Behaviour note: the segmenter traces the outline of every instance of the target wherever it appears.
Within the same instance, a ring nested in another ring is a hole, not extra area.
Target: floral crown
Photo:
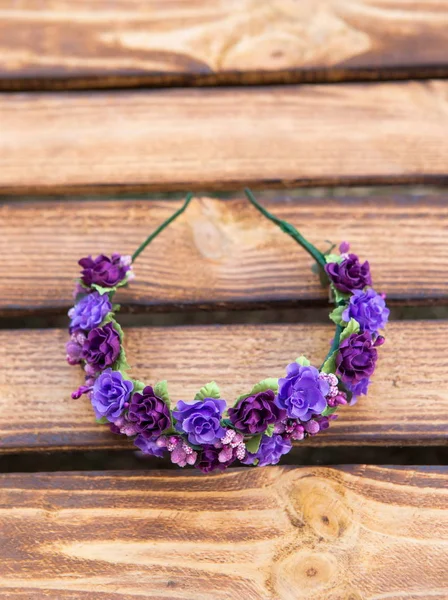
[[[366,394],[377,360],[377,348],[385,341],[379,330],[383,329],[389,317],[384,295],[373,291],[369,262],[362,263],[345,242],[341,243],[338,254],[321,252],[307,241],[293,226],[271,214],[256,201],[250,190],[245,190],[250,202],[264,215],[297,241],[313,258],[330,288],[336,306],[329,316],[337,327],[329,351],[320,368],[311,365],[304,355],[287,365],[285,377],[266,378],[238,398],[230,408],[214,381],[203,386],[192,400],[178,400],[173,407],[166,380],[148,385],[129,376],[122,329],[116,319],[120,307],[112,302],[117,289],[130,283],[134,277],[133,265],[137,257],[156,236],[185,210],[192,198],[189,193],[183,206],[149,236],[132,257],[116,254],[82,258],[79,262],[82,269],[75,291],[75,306],[69,311],[71,336],[67,346],[68,364],[82,364],[86,377],[85,384],[71,395],[75,400],[85,393],[90,399],[98,422],[108,424],[112,433],[128,436],[143,453],[159,457],[169,454],[172,462],[182,467],[192,465],[204,472],[224,469],[239,462],[247,465],[262,466],[278,463],[282,456],[291,450],[293,441],[303,440],[327,429],[340,406],[355,403],[359,395]]]

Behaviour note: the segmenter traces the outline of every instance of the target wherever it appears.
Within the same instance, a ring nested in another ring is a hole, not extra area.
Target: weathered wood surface
[[[0,193],[19,193],[128,190],[133,189],[181,190],[202,188],[227,189],[255,183],[259,186],[335,184],[399,182],[446,181],[448,161],[448,81],[394,83],[218,89],[83,93],[6,94],[0,97],[0,119],[2,126],[0,141]]]
[[[137,278],[125,292],[120,292],[121,304],[131,304],[139,310],[180,306],[245,306],[294,304],[298,301],[324,303],[328,295],[311,270],[312,260],[295,242],[262,216],[242,198],[219,200],[204,197],[194,200],[185,214],[161,235],[137,261],[135,267]],[[66,309],[72,304],[73,280],[79,273],[78,259],[87,254],[111,253],[117,251],[131,254],[157,224],[163,222],[180,204],[174,201],[130,200],[119,201],[68,201],[57,203],[50,201],[5,202],[0,208],[0,283],[0,314],[12,314],[20,311]],[[448,281],[442,275],[448,252],[448,195],[405,196],[397,193],[389,196],[330,198],[301,197],[292,193],[259,194],[260,201],[276,214],[295,225],[312,242],[323,249],[329,248],[325,240],[350,240],[355,251],[370,260],[376,288],[386,292],[389,300],[425,303],[448,300]]]
[[[446,468],[348,467],[338,468],[287,468],[241,469],[215,476],[152,472],[26,474],[0,475],[0,528],[2,532],[2,560],[0,564],[0,590],[3,597],[18,600],[48,598],[56,600],[129,600],[137,598],[195,600],[226,600],[243,597],[249,600],[354,600],[387,598],[413,600],[424,598],[443,600],[448,596],[446,566],[448,559],[448,480]]]
[[[57,80],[70,78],[72,86],[100,86],[181,83],[243,82],[266,81],[282,74],[285,80],[308,80],[317,70],[317,77],[334,80],[352,77],[380,76],[384,68],[395,76],[418,75],[436,71],[434,67],[448,68],[448,2],[444,0],[341,0],[331,0],[317,4],[311,0],[273,0],[262,2],[255,0],[144,0],[129,0],[111,3],[100,0],[72,3],[65,0],[44,1],[37,4],[32,0],[14,2],[0,0],[0,87],[31,86],[57,85]]]
[[[313,364],[320,364],[326,354],[333,331],[331,325],[247,325],[126,329],[126,346],[133,376],[150,384],[157,380],[168,379],[172,401],[191,399],[202,385],[216,379],[224,398],[233,403],[238,396],[266,377],[281,376],[287,364],[302,354],[306,354]],[[381,349],[378,367],[368,396],[360,400],[357,405],[340,411],[340,417],[327,432],[305,443],[314,446],[339,445],[442,445],[448,442],[448,393],[446,383],[448,364],[446,345],[448,321],[392,322],[387,331],[387,343]],[[133,448],[128,442],[110,433],[107,427],[96,424],[89,399],[71,400],[69,394],[83,382],[81,369],[65,365],[66,332],[61,330],[34,330],[4,331],[0,332],[0,347],[6,349],[0,372],[0,451],[9,452],[29,450],[66,449]]]

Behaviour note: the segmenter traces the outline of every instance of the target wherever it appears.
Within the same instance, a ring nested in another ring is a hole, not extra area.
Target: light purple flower
[[[352,392],[352,397],[350,401],[350,406],[355,405],[358,399],[358,396],[362,395],[366,395],[368,392],[368,387],[371,383],[370,378],[366,377],[355,383],[346,382],[345,384],[348,390]]]
[[[279,388],[276,403],[280,408],[285,409],[289,418],[305,421],[309,420],[313,415],[322,413],[325,409],[327,405],[325,397],[329,391],[329,383],[324,379],[319,377],[319,372],[314,366],[302,366],[295,362],[288,365],[286,377],[279,379]]]
[[[94,384],[91,396],[91,402],[97,419],[106,417],[108,421],[112,422],[116,421],[128,405],[128,402],[133,389],[133,382],[125,380],[119,371],[113,371],[109,368],[99,375]]]
[[[74,307],[69,310],[68,315],[71,319],[70,326],[70,330],[82,330],[87,331],[100,325],[104,318],[112,309],[111,303],[107,294],[100,295],[97,291],[83,297]]]
[[[390,311],[386,306],[383,296],[375,292],[373,289],[370,288],[365,291],[359,290],[354,290],[349,304],[342,314],[342,319],[347,322],[352,318],[356,320],[360,326],[361,332],[368,331],[375,333],[379,330],[384,328],[388,320]]]
[[[152,455],[158,457],[163,457],[165,452],[164,448],[157,445],[156,440],[152,439],[140,434],[135,438],[134,443],[144,454]]]
[[[257,466],[263,466],[277,464],[280,460],[282,455],[286,454],[292,449],[292,442],[288,439],[284,439],[280,434],[275,434],[271,437],[263,434],[258,451],[255,453],[249,453],[248,451],[246,458],[241,462],[252,465],[258,460]]]
[[[66,357],[68,364],[73,365],[78,364],[83,359],[82,352],[83,345],[85,341],[85,336],[82,332],[78,331],[72,333],[69,341],[66,345]]]
[[[222,414],[226,407],[225,400],[210,398],[205,398],[204,401],[194,401],[189,403],[182,401],[178,402],[176,408],[173,412],[173,416],[176,420],[176,430],[181,433],[186,433],[191,444],[199,445],[206,444],[212,444],[225,435],[225,431],[220,423]]]

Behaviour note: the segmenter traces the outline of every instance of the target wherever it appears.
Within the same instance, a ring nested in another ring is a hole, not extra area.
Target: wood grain
[[[282,375],[287,364],[303,353],[318,366],[327,352],[333,329],[331,325],[248,325],[140,328],[126,329],[126,348],[134,377],[149,384],[167,378],[173,402],[191,399],[203,384],[215,379],[229,404],[263,378]],[[379,364],[369,394],[355,406],[341,410],[340,417],[328,431],[305,443],[314,446],[339,445],[391,446],[396,445],[445,445],[448,441],[448,393],[446,385],[448,321],[392,322],[387,331],[387,343],[381,350]],[[95,423],[93,412],[88,399],[70,400],[70,393],[83,382],[81,369],[65,365],[66,332],[61,330],[2,330],[0,334],[0,347],[5,349],[0,372],[0,452],[38,451],[68,449],[133,448],[128,442],[110,433],[106,427]]]
[[[0,526],[2,533],[0,588],[3,597],[18,600],[47,598],[57,600],[129,600],[138,598],[196,600],[227,600],[244,597],[248,600],[353,600],[386,598],[413,600],[424,598],[443,600],[448,596],[446,573],[448,530],[448,469],[361,467],[336,468],[272,468],[235,470],[216,476],[140,472],[0,475]]]
[[[317,4],[311,0],[271,0],[263,2],[256,0],[120,0],[112,5],[104,0],[89,0],[74,4],[65,0],[21,1],[12,3],[7,0],[0,1],[0,86],[4,89],[26,86],[35,88],[57,84],[62,80],[72,87],[179,83],[190,84],[277,81],[279,73],[291,81],[307,80],[312,76],[331,80],[366,76],[373,72],[379,78],[383,69],[392,76],[412,76],[442,68],[447,72],[448,20],[448,0],[330,0]]]
[[[263,88],[143,91],[131,92],[13,94],[0,96],[0,121],[3,127],[0,142],[0,193],[62,193],[92,191],[103,193],[113,190],[181,190],[202,188],[228,189],[254,183],[258,186],[404,182],[447,181],[448,153],[448,80],[421,83],[342,84],[331,86],[296,86]]]
[[[137,261],[135,267],[137,278],[125,292],[120,292],[120,302],[137,310],[172,309],[176,307],[232,307],[288,304],[326,302],[327,293],[311,270],[312,260],[295,242],[264,218],[241,197],[225,201],[203,197],[194,200],[187,212],[158,238]],[[67,310],[72,302],[73,281],[79,272],[77,261],[82,255],[118,252],[130,255],[153,228],[167,218],[181,204],[173,201],[127,200],[120,201],[42,201],[6,202],[0,206],[0,288],[0,314],[6,315],[34,311]],[[298,227],[307,238],[322,249],[328,248],[327,240],[350,240],[355,251],[370,260],[376,288],[387,293],[389,301],[421,303],[448,302],[448,281],[440,274],[448,264],[448,195],[402,195],[397,193],[385,196],[329,198],[304,197],[291,193],[259,194],[259,200],[273,212]],[[41,283],[36,286],[36,273]],[[117,221],[120,236],[117,240]]]

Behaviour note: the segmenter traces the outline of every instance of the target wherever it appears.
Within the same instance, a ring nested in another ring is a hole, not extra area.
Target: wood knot
[[[309,594],[314,591],[319,590],[319,592],[332,589],[337,584],[338,572],[336,560],[331,554],[311,552],[307,550],[301,551],[292,551],[287,557],[275,564],[273,568],[272,581],[275,592],[275,598],[279,600],[297,600],[300,598],[310,598]]]

